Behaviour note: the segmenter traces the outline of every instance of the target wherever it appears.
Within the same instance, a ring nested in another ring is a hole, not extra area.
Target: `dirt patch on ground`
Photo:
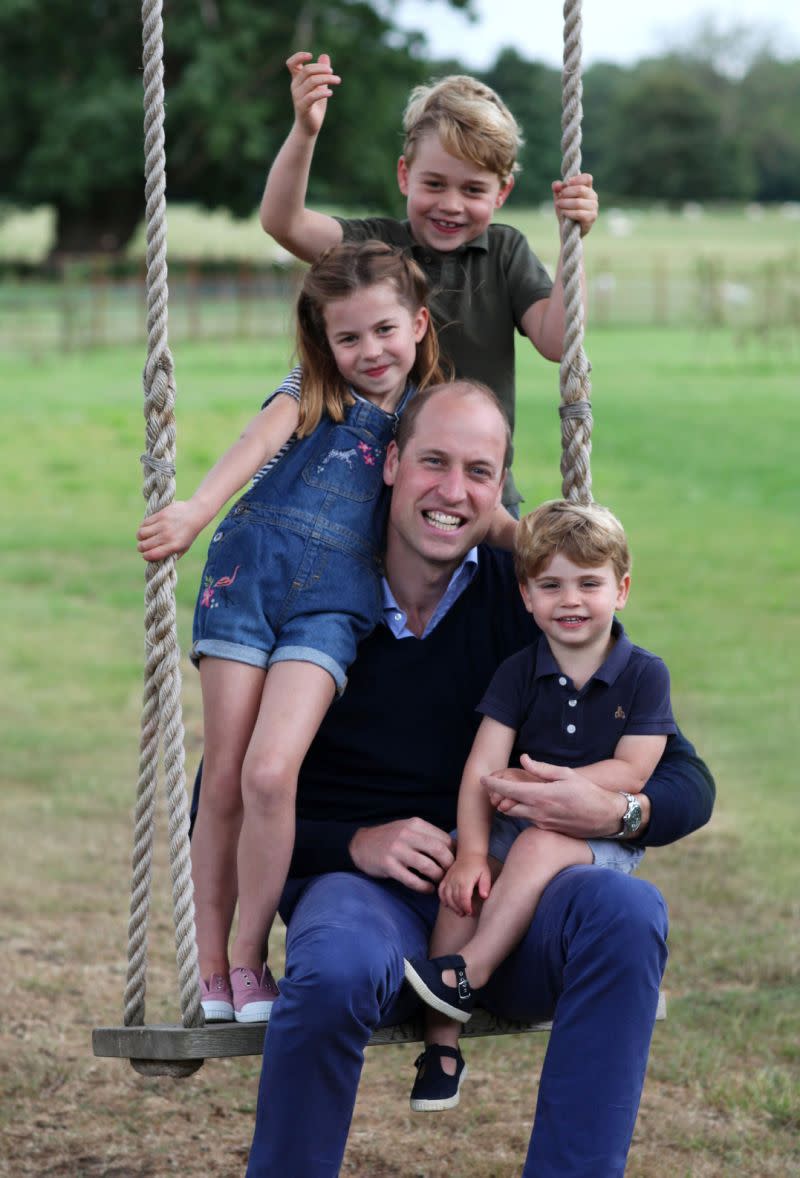
[[[6,857],[2,880],[5,915],[0,946],[8,982],[0,1012],[0,1090],[4,1131],[0,1148],[0,1175],[77,1178],[160,1178],[167,1175],[238,1176],[244,1172],[253,1122],[259,1065],[257,1058],[208,1062],[194,1077],[181,1081],[140,1077],[127,1063],[92,1057],[91,1027],[121,1022],[129,878],[129,831],[119,818],[60,816],[51,822],[44,802],[15,827],[16,855]],[[372,1048],[368,1056],[343,1171],[350,1178],[439,1178],[443,1173],[474,1178],[509,1178],[519,1175],[527,1144],[546,1037],[529,1035],[471,1042],[465,1047],[471,1073],[459,1108],[446,1114],[412,1115],[407,1104],[417,1046]],[[719,1178],[724,1175],[782,1176],[792,1172],[792,1127],[777,1128],[755,1110],[751,1116],[723,1111],[686,1067],[674,1081],[648,1080],[628,1169],[630,1178]],[[148,990],[148,1021],[175,1021],[177,1007],[171,919],[166,900],[167,875],[162,852],[157,862]],[[674,1056],[678,1024],[668,1022],[657,1027],[652,1059]]]

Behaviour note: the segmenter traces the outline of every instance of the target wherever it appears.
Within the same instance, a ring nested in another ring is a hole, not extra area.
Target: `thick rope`
[[[582,258],[582,243],[579,224],[565,217],[561,227],[562,253],[562,276],[565,310],[565,331],[560,373],[562,456],[561,461],[562,497],[577,502],[590,502],[592,498],[590,463],[592,422],[591,403],[590,366],[583,349],[584,331],[584,315],[581,286]],[[562,178],[566,179],[581,171],[582,109],[581,51],[581,0],[566,0],[564,7],[564,66],[562,76]]]
[[[170,865],[182,1022],[185,1027],[202,1026],[189,845],[189,825],[185,783],[183,730],[175,596],[176,574],[175,557],[158,562],[146,562],[145,607],[146,652],[138,786],[135,820],[127,979],[124,1016],[125,1026],[144,1024],[147,958],[147,942],[159,753],[162,743],[168,819]],[[143,378],[146,433],[143,492],[149,515],[173,502],[175,488],[174,364],[167,343],[167,289],[162,0],[144,0],[142,7],[144,84],[145,182],[147,229],[147,306],[148,354]],[[131,1061],[136,1070],[155,1074],[184,1075],[199,1068],[201,1061],[188,1061],[188,1066],[137,1060]]]

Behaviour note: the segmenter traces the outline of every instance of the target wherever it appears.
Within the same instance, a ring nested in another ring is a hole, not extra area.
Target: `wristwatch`
[[[622,838],[628,835],[632,835],[636,833],[641,825],[642,819],[642,811],[640,803],[632,794],[620,790],[622,796],[627,800],[627,808],[622,817],[622,829],[613,837]]]

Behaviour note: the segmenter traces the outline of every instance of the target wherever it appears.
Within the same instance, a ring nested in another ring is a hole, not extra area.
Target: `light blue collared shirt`
[[[478,560],[478,548],[472,547],[452,575],[445,592],[424,629],[421,639],[427,638],[452,607],[471,582],[477,570]],[[400,639],[418,637],[407,627],[407,616],[397,603],[385,576],[382,580],[383,608],[383,619],[395,638]]]

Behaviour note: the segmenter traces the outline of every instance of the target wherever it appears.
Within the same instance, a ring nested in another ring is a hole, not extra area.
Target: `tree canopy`
[[[344,79],[320,144],[313,175],[317,197],[387,206],[395,200],[394,165],[398,150],[399,119],[409,88],[427,76],[419,35],[400,32],[376,6],[357,0],[275,0],[265,5],[247,0],[166,0],[164,8],[168,196],[248,214],[258,201],[268,167],[290,125],[292,114],[285,60],[298,47],[318,45],[328,51]],[[0,102],[15,118],[4,120],[0,134],[0,197],[24,204],[50,203],[56,208],[59,248],[121,247],[142,216],[142,135],[141,33],[139,7],[126,0],[5,0],[0,9]],[[466,0],[450,0],[463,8]]]
[[[443,63],[427,60],[424,36],[397,29],[387,0],[300,0],[253,4],[251,0],[164,0],[169,198],[250,214],[258,203],[268,167],[290,126],[292,113],[285,58],[297,48],[328,52],[343,80],[331,104],[312,170],[311,200],[396,214],[402,207],[395,184],[395,162],[401,146],[400,119],[409,88],[433,75],[467,71],[455,57]],[[117,249],[124,245],[143,214],[141,35],[138,5],[126,0],[4,0],[0,8],[0,101],[7,116],[0,125],[0,199],[19,205],[51,204],[57,213],[58,250]],[[626,67],[595,63],[584,75],[584,160],[604,198],[799,200],[800,196],[800,62],[778,62],[758,39],[739,39],[734,71],[724,70],[731,53],[729,41],[708,33],[655,59]],[[500,92],[522,124],[526,141],[514,202],[544,201],[560,168],[560,71],[506,49],[481,77]],[[455,6],[469,10],[469,0],[449,0]]]

